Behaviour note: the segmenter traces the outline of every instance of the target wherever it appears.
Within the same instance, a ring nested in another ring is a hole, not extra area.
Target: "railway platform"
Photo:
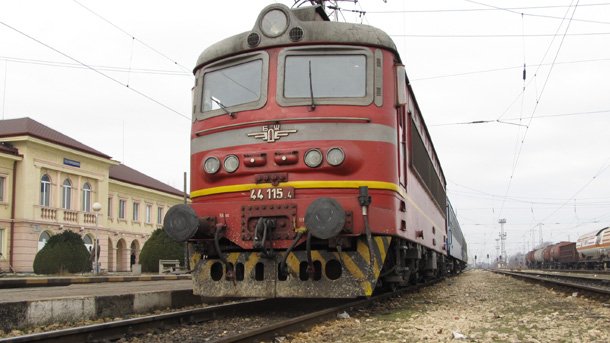
[[[158,309],[177,308],[202,303],[202,297],[192,295],[192,282],[189,275],[144,275],[138,276],[124,275],[106,276],[0,278],[0,288],[12,284],[11,288],[0,289],[0,329],[6,331],[55,323],[71,322],[101,318],[113,318],[139,313],[147,313]]]

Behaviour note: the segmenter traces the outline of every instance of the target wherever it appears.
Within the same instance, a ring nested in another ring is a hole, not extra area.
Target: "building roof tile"
[[[110,156],[109,156],[57,131],[46,126],[30,118],[27,117],[14,119],[0,120],[0,138],[5,137],[12,137],[25,135],[34,137],[53,143],[84,152],[100,157],[110,159]]]
[[[116,180],[156,190],[167,193],[173,194],[178,196],[182,196],[183,192],[144,174],[123,164],[110,166],[110,178]]]
[[[53,143],[94,155],[102,158],[111,159],[111,157],[101,152],[81,143],[76,140],[46,126],[30,118],[19,118],[17,119],[0,120],[0,138],[4,137],[31,136]],[[119,165],[110,165],[109,176],[112,179],[175,195],[182,196],[183,192],[129,167],[119,164]],[[10,150],[8,146],[4,146],[2,151],[15,153],[16,149]]]

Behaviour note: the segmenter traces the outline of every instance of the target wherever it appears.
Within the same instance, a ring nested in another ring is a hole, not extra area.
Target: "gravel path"
[[[418,293],[405,295],[372,308],[349,313],[349,318],[318,325],[308,331],[280,338],[275,341],[292,342],[451,342],[455,341],[478,342],[610,342],[610,304],[564,293],[522,281],[480,270],[473,270],[422,290]]]

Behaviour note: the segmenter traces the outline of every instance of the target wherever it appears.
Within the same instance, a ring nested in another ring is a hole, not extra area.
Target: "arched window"
[[[89,183],[85,183],[83,186],[82,193],[82,210],[85,212],[91,212],[91,187]]]
[[[46,207],[50,206],[50,198],[51,182],[50,177],[46,174],[44,174],[41,178],[40,204],[42,206],[46,206]]]
[[[69,179],[65,179],[62,186],[62,208],[65,209],[70,209],[71,207],[71,199],[72,187],[71,182]]]
[[[84,244],[88,252],[91,253],[93,248],[93,241],[92,237],[88,234],[83,237]]]
[[[44,231],[40,236],[38,242],[38,251],[39,251],[44,247],[51,236],[48,231]]]

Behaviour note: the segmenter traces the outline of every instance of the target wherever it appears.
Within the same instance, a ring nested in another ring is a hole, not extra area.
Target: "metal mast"
[[[508,260],[506,253],[505,244],[506,234],[504,231],[504,224],[506,223],[506,219],[503,218],[498,221],[501,225],[499,239],[500,239],[501,251],[501,257],[502,257],[500,262],[504,261],[504,266]]]

